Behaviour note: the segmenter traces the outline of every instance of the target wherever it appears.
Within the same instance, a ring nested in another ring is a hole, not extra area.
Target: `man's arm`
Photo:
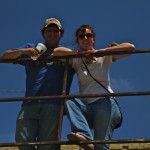
[[[1,59],[15,59],[21,57],[21,55],[27,55],[34,56],[38,56],[39,52],[36,48],[21,48],[23,49],[10,50],[6,50],[2,55],[0,58]]]

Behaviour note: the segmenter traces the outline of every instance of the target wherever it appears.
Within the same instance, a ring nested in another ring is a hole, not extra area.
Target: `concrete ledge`
[[[110,150],[150,150],[150,143],[135,143],[137,144],[133,143],[129,143],[131,144],[111,144],[110,146]],[[62,145],[61,148],[61,150],[83,150],[83,149],[76,145]],[[18,150],[18,148],[16,147],[0,147],[0,150]]]

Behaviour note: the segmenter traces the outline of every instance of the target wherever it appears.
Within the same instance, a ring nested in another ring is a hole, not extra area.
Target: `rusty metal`
[[[87,54],[89,53],[85,54],[73,54],[61,56],[50,56],[46,58],[44,58],[38,61],[38,59],[36,62],[37,64],[44,63],[57,60],[60,59],[72,58],[76,58],[90,56],[94,56],[101,57],[110,55],[131,54],[136,54],[149,53],[150,51],[150,49],[143,49],[141,50],[136,50],[132,52],[129,52],[125,50],[123,51],[110,52],[102,51],[99,53]],[[19,58],[17,59],[0,59],[0,63],[15,63],[27,61],[34,61],[29,58]]]
[[[59,128],[58,135],[58,140],[60,140],[61,131],[62,127],[62,122],[64,107],[64,103],[65,99],[74,98],[82,98],[89,97],[87,98],[96,97],[108,97],[113,96],[117,97],[122,96],[137,96],[150,95],[150,91],[136,92],[129,92],[109,93],[104,93],[82,94],[66,95],[66,82],[67,78],[68,62],[69,59],[67,59],[66,58],[82,57],[89,56],[89,55],[103,57],[101,56],[111,55],[130,54],[149,53],[150,51],[150,49],[144,49],[142,50],[137,50],[133,52],[119,51],[121,52],[104,52],[92,54],[86,54],[76,55],[78,54],[63,56],[54,56],[50,57],[47,59],[42,60],[42,63],[44,62],[53,61],[57,59],[64,58],[66,59],[67,60],[66,63],[64,75],[64,81],[62,95],[50,96],[46,96],[30,97],[26,97],[6,98],[0,98],[0,102],[4,102],[23,101],[30,100],[35,101],[40,99],[41,100],[58,99],[62,99],[62,102],[60,114]],[[118,139],[120,140],[102,140],[84,141],[51,141],[31,142],[23,142],[17,143],[19,142],[11,143],[0,143],[0,147],[10,147],[21,146],[46,145],[50,145],[54,144],[61,145],[71,145],[76,144],[78,145],[83,144],[87,144],[91,143],[96,144],[110,144],[129,143],[150,143],[150,139],[122,139],[124,140]],[[20,59],[10,60],[0,60],[0,63],[15,63],[23,61],[31,61],[31,59],[26,59],[18,58]],[[37,64],[41,62],[37,61]]]
[[[31,100],[35,101],[40,99],[41,100],[59,99],[63,99],[61,100],[66,99],[78,98],[82,98],[89,97],[87,98],[97,97],[107,97],[114,96],[112,97],[116,96],[114,97],[127,96],[137,96],[150,95],[150,91],[144,91],[142,92],[126,92],[110,93],[103,93],[101,94],[97,93],[93,94],[76,94],[72,95],[74,94],[68,95],[61,95],[57,96],[59,95],[53,96],[45,96],[29,97],[23,97],[7,98],[0,98],[0,102],[6,102],[21,101]]]
[[[18,142],[4,143],[0,143],[0,147],[9,147],[24,146],[32,146],[36,145],[34,146],[41,145],[55,145],[53,144],[58,145],[72,145],[77,144],[75,145],[87,144],[91,144],[89,143],[96,144],[113,144],[128,143],[150,143],[150,139],[120,139],[118,140],[100,140],[84,141],[48,141],[32,142]]]
[[[58,130],[57,139],[60,140],[61,138],[62,126],[63,120],[64,108],[64,104],[66,99],[65,96],[66,94],[67,80],[68,67],[69,59],[66,59],[64,71],[64,75],[63,86],[62,94],[64,97],[64,98],[61,102],[60,112],[59,121],[59,126]]]

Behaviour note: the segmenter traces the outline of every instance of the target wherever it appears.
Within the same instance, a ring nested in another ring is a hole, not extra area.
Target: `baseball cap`
[[[48,18],[50,19],[46,19],[46,20],[42,29],[42,30],[47,27],[51,24],[53,24],[57,25],[57,26],[61,31],[62,27],[62,26],[59,20],[55,18]]]

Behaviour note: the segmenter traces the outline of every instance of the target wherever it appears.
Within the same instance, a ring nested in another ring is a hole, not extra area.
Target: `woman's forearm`
[[[53,51],[53,55],[56,56],[64,56],[65,55],[76,54],[76,52],[68,48],[62,47],[57,47],[59,48],[55,48]]]
[[[119,51],[117,52],[123,51],[128,52],[126,51],[131,52],[135,50],[135,46],[133,44],[127,43],[120,43],[122,44],[117,44],[106,48],[101,50],[99,50],[95,53],[99,53],[112,52],[116,52]],[[121,54],[119,55],[112,55],[113,61],[114,61],[121,58],[127,57],[127,56],[131,54]]]

